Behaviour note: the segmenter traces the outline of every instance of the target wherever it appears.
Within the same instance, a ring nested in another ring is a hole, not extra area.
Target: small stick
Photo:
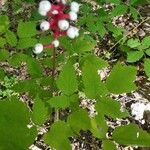
[[[115,47],[125,38],[129,35],[141,25],[145,22],[149,20],[150,18],[147,18],[145,19],[134,28],[129,32],[128,32],[126,36],[122,37],[119,41],[114,44],[116,45],[113,45],[110,49],[110,51]],[[134,32],[133,36],[135,34]],[[113,52],[114,52],[114,51],[113,50]]]

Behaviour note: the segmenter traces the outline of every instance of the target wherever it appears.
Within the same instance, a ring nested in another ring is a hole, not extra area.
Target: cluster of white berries
[[[43,50],[45,48],[59,47],[59,43],[58,38],[61,36],[65,35],[72,39],[73,39],[79,36],[79,30],[78,28],[73,26],[74,25],[70,25],[69,20],[72,21],[76,21],[78,17],[77,13],[79,12],[79,4],[76,2],[72,1],[70,5],[71,6],[67,5],[66,0],[56,0],[57,4],[53,4],[51,3],[47,0],[42,0],[39,4],[38,12],[43,16],[48,16],[48,21],[45,20],[41,22],[40,27],[40,28],[42,31],[46,31],[50,29],[52,30],[53,34],[55,40],[51,43],[51,46],[45,46],[39,43],[35,45],[35,47],[33,51],[36,54],[40,54]],[[67,11],[68,7],[70,10],[71,11],[67,14],[64,13],[65,8]]]
[[[144,112],[146,111],[150,111],[150,103],[146,104],[139,102],[132,104],[131,107],[131,113],[134,117],[135,115],[135,120],[142,120],[144,116]]]

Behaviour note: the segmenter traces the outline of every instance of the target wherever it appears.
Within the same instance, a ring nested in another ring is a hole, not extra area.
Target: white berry
[[[75,12],[71,11],[70,13],[69,11],[70,20],[75,21],[77,20],[77,14]]]
[[[66,4],[66,0],[62,0],[60,1],[64,4]]]
[[[53,44],[55,48],[59,46],[59,41],[57,40],[55,40],[51,43]]]
[[[43,21],[40,25],[40,29],[43,31],[45,31],[49,30],[50,26],[50,23],[47,21]]]
[[[39,14],[43,16],[46,16],[47,15],[47,11],[42,10],[38,9]]]
[[[79,29],[75,27],[71,26],[67,31],[67,36],[72,39],[74,39],[74,38],[79,36]]]
[[[39,43],[35,45],[33,52],[36,54],[40,54],[43,50],[43,45]]]
[[[76,2],[72,2],[70,7],[71,11],[75,12],[76,14],[79,10],[79,4]]]
[[[51,3],[47,0],[42,0],[39,4],[39,10],[47,12],[50,11],[51,7]]]
[[[62,30],[64,31],[68,29],[69,27],[69,22],[66,20],[60,20],[58,23],[58,27]]]

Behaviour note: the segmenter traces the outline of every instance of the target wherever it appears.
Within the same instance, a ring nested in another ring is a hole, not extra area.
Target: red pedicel
[[[52,44],[46,44],[48,45],[44,45],[43,48],[54,48],[54,45]]]

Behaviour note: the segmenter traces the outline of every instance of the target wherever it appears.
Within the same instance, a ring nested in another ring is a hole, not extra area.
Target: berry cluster
[[[79,11],[79,4],[76,2],[71,2],[71,3],[69,6],[66,2],[66,0],[56,0],[57,3],[55,4],[50,3],[48,0],[42,0],[39,4],[38,12],[43,16],[47,16],[48,18],[46,22],[46,20],[41,22],[40,27],[41,30],[44,31],[51,30],[53,34],[54,40],[51,44],[47,45],[44,45],[40,43],[36,44],[33,51],[36,54],[40,54],[43,50],[45,48],[55,48],[59,46],[59,42],[58,38],[61,36],[67,36],[72,39],[73,39],[79,36],[79,29],[73,26],[73,21],[76,21],[77,19],[77,14]],[[69,13],[65,13],[69,10],[67,9],[71,9]]]

